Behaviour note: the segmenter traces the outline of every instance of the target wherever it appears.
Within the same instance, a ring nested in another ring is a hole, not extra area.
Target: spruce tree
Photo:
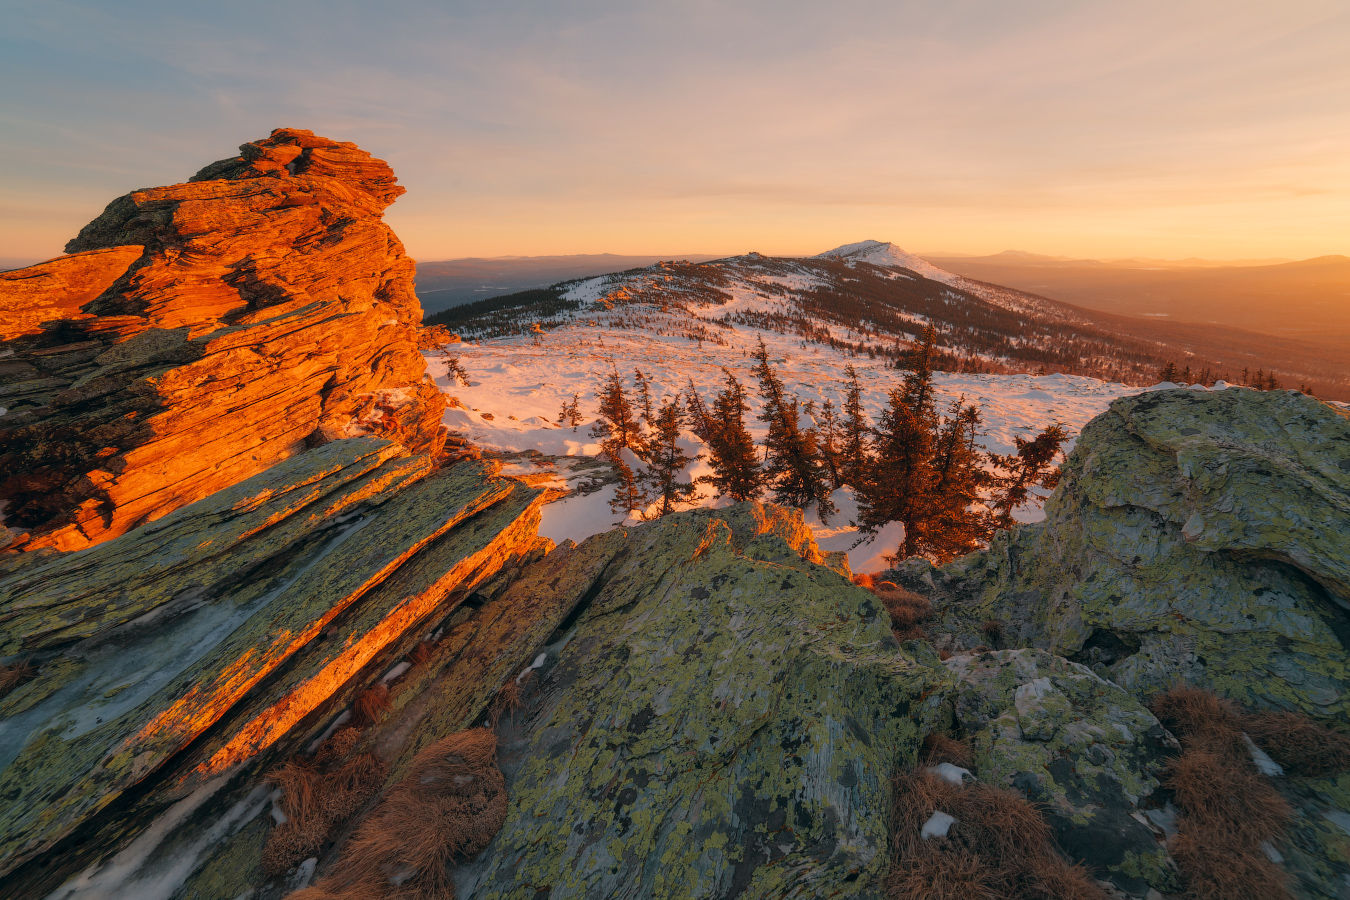
[[[905,526],[905,540],[899,551],[901,557],[915,555],[920,542],[921,520],[926,504],[926,495],[930,486],[934,436],[932,429],[912,408],[903,389],[893,389],[888,394],[888,401],[876,429],[875,454],[870,460],[862,483],[857,486],[859,502],[859,524],[870,533],[891,521],[899,522]]]
[[[680,428],[682,417],[678,398],[672,398],[662,403],[653,420],[653,431],[650,442],[649,469],[642,478],[649,487],[652,500],[659,501],[660,505],[656,515],[661,516],[673,511],[677,503],[688,502],[694,498],[697,488],[690,482],[681,480],[684,468],[693,459],[679,446]]]
[[[857,489],[863,485],[868,465],[870,427],[863,408],[858,373],[850,363],[845,370],[848,380],[845,403],[840,464],[842,480]]]
[[[977,550],[992,533],[992,516],[974,506],[981,501],[981,491],[990,481],[983,464],[985,455],[975,449],[981,414],[977,406],[965,404],[963,397],[952,404],[936,432],[931,467],[931,482],[923,496],[923,506],[919,511],[913,541],[906,535],[910,553],[921,554],[940,564]]]
[[[617,370],[612,370],[606,379],[599,395],[599,415],[592,429],[592,436],[601,440],[602,453],[615,460],[622,449],[628,449],[641,459],[646,457],[646,444]]]
[[[825,522],[835,510],[829,496],[829,488],[820,462],[813,432],[801,429],[798,399],[788,395],[782,383],[770,365],[766,348],[761,337],[754,357],[757,363],[754,371],[760,383],[763,408],[760,417],[769,428],[765,443],[765,478],[779,502],[803,508],[815,504],[820,521]]]
[[[705,441],[709,446],[712,475],[705,478],[714,486],[718,496],[728,496],[739,502],[757,498],[763,489],[764,479],[755,445],[743,418],[749,408],[744,388],[729,370],[723,368],[726,387],[716,396],[710,416],[709,436]]]
[[[635,378],[638,394],[638,411],[641,416],[641,423],[645,430],[649,432],[655,428],[654,415],[654,408],[649,378],[639,369],[635,369]]]
[[[822,405],[818,422],[818,440],[821,457],[827,472],[832,490],[842,486],[842,463],[841,442],[843,434],[842,426],[831,400],[826,399]]]
[[[1059,422],[1047,427],[1031,440],[1020,437],[1014,437],[1015,452],[1007,455],[990,455],[1000,472],[995,481],[996,490],[991,503],[995,528],[1010,528],[1013,523],[1013,511],[1028,499],[1033,488],[1053,489],[1058,483],[1061,471],[1054,464],[1068,436],[1067,429]]]

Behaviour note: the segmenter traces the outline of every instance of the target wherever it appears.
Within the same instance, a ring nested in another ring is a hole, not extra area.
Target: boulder
[[[483,897],[873,896],[888,866],[887,839],[891,777],[914,764],[920,740],[949,678],[933,651],[916,643],[901,650],[875,597],[824,566],[799,513],[749,503],[725,510],[671,514],[654,523],[595,536],[570,553],[573,563],[603,566],[578,619],[542,662],[536,694],[519,716],[502,722],[502,760],[510,801],[506,825],[486,851],[455,873],[458,896]]]
[[[1039,805],[1051,825],[1061,850],[1127,896],[1145,898],[1151,889],[1167,893],[1178,890],[1177,874],[1164,844],[1165,835],[1146,815],[1151,811],[1165,819],[1165,800],[1159,790],[1167,755],[1177,751],[1176,743],[1155,718],[1137,699],[1084,667],[1036,649],[957,653],[943,663],[957,680],[948,700],[954,730],[969,742],[973,752],[973,768],[980,779],[1017,790]]]
[[[993,630],[1007,646],[1037,646],[1082,663],[1139,697],[1183,681],[1205,687],[1250,707],[1285,709],[1332,720],[1350,715],[1350,415],[1297,392],[1220,391],[1164,390],[1122,398],[1086,426],[1046,507],[1046,520],[999,534],[989,548],[937,570],[923,562],[907,562],[888,577],[932,597],[944,630],[965,647],[985,643]]]
[[[187,183],[133,192],[114,201],[66,247],[70,256],[0,276],[0,310],[5,320],[0,355],[0,497],[14,548],[75,550],[111,538],[258,473],[322,441],[368,434],[390,440],[412,453],[437,454],[443,442],[443,397],[427,376],[418,348],[421,310],[413,291],[414,266],[380,214],[402,192],[388,166],[358,148],[294,129],[278,129],[268,138],[242,145],[240,156],[209,165]]]

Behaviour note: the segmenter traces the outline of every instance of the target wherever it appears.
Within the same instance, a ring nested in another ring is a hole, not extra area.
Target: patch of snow
[[[950,763],[945,762],[928,769],[929,772],[949,783],[960,786],[974,780],[974,776],[969,770]]]
[[[952,825],[956,824],[956,819],[947,813],[940,811],[935,811],[923,825],[921,831],[921,839],[926,840],[936,838],[946,838]]]
[[[381,684],[389,684],[398,678],[412,666],[408,661],[401,661],[392,667],[381,679]]]
[[[1284,776],[1285,772],[1280,764],[1276,762],[1251,739],[1245,732],[1242,736],[1254,764],[1261,774],[1270,777]]]

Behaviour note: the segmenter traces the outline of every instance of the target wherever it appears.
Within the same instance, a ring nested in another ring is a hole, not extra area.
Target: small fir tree
[[[654,418],[654,427],[650,442],[649,469],[643,477],[650,490],[650,497],[660,504],[656,516],[662,516],[674,510],[676,504],[692,501],[696,493],[696,488],[691,482],[681,480],[684,469],[694,458],[685,453],[679,442],[682,415],[678,398],[672,398],[662,403]]]
[[[825,522],[835,510],[829,496],[829,487],[820,461],[814,433],[801,427],[798,400],[789,396],[769,361],[766,348],[761,337],[755,356],[756,362],[755,373],[760,383],[763,406],[760,418],[768,427],[765,445],[765,478],[779,502],[803,508],[815,504],[820,521]]]
[[[739,502],[757,498],[763,489],[764,479],[754,442],[743,419],[749,408],[744,388],[729,370],[724,368],[725,388],[716,396],[708,421],[708,436],[705,441],[709,448],[712,474],[704,478],[714,486],[718,496],[727,496]]]
[[[840,467],[843,481],[858,489],[864,483],[870,451],[870,427],[863,408],[858,373],[850,363],[845,370],[848,380],[842,429]]]
[[[1020,437],[1014,437],[1015,452],[1007,455],[991,455],[992,460],[1001,472],[995,479],[996,490],[991,504],[995,528],[1008,528],[1013,526],[1013,511],[1028,500],[1033,488],[1052,489],[1059,483],[1060,471],[1055,463],[1068,437],[1067,429],[1059,422],[1047,427],[1031,440]]]

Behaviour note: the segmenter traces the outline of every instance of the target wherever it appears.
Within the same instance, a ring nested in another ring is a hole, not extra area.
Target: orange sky
[[[917,252],[987,253],[1012,248],[1069,256],[1307,257],[1350,250],[1350,4],[1335,2],[948,3],[756,2],[395,3],[378,13],[357,2],[243,3],[231,17],[170,3],[88,4],[51,1],[18,5],[0,39],[0,155],[0,258],[50,257],[112,198],[131,189],[185,179],[198,167],[283,123],[356,142],[392,163],[408,191],[387,216],[412,253],[422,259],[520,254],[726,252],[811,253],[863,238],[890,240]]]

